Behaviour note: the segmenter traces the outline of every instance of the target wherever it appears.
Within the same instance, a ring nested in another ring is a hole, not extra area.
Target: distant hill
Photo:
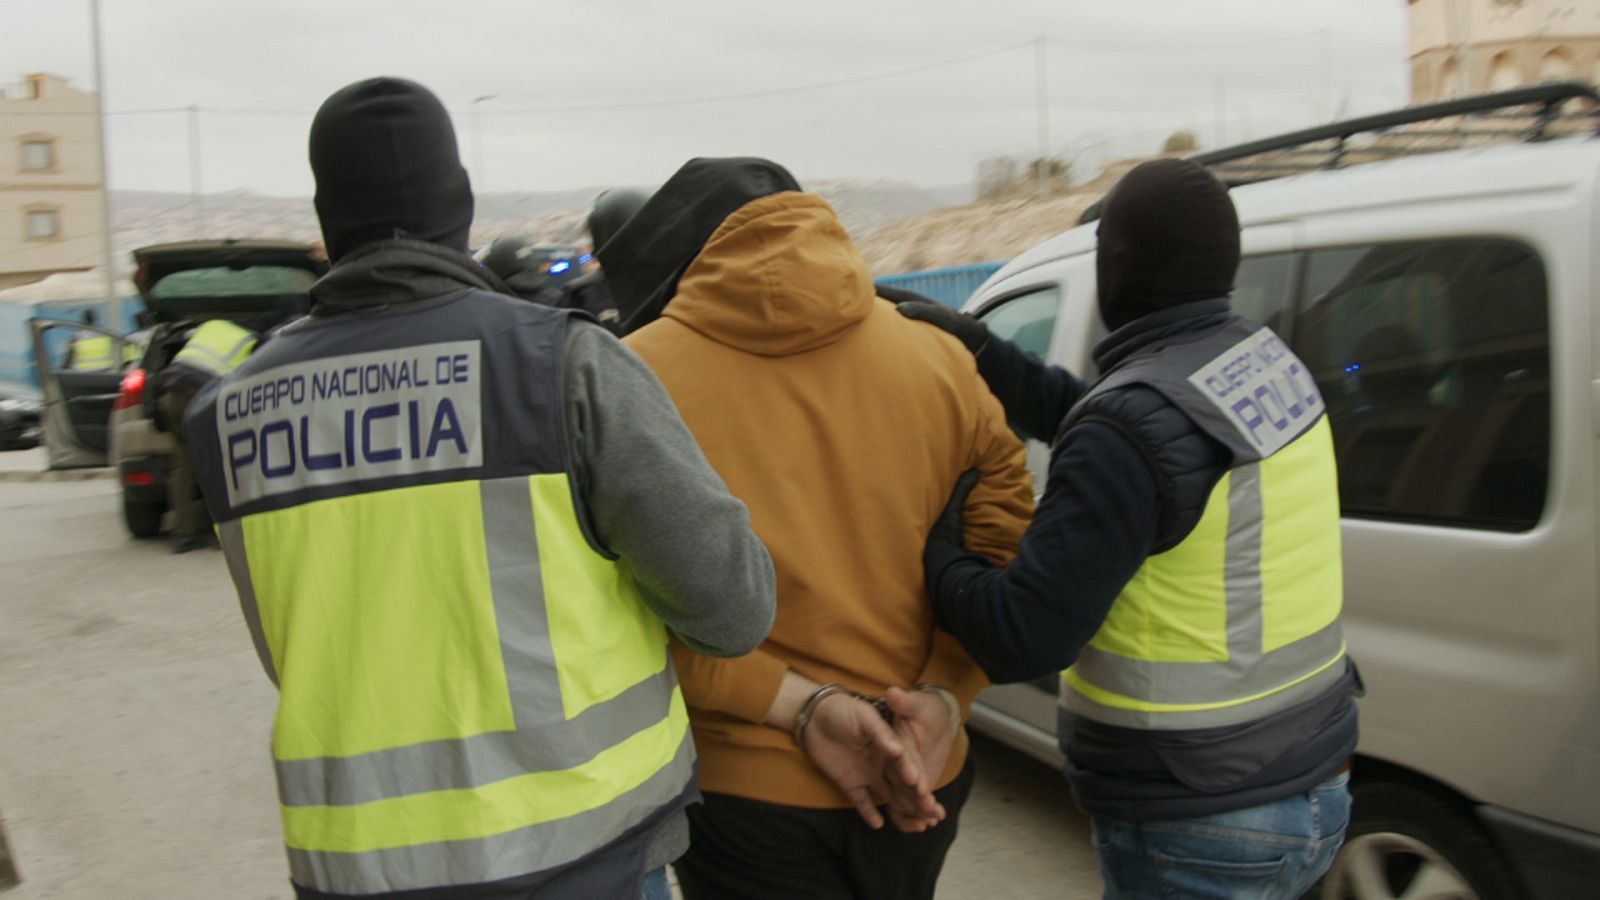
[[[115,245],[124,266],[128,251],[149,244],[198,238],[253,237],[314,241],[320,235],[310,197],[278,197],[239,192],[204,195],[197,205],[184,193],[125,190],[114,190],[111,199]],[[524,233],[543,241],[584,242],[584,218],[603,187],[553,192],[501,192],[477,196],[472,241],[480,245],[505,234]],[[819,179],[802,182],[831,203],[849,232],[857,237],[970,197],[970,190],[957,187],[926,189],[894,180]]]

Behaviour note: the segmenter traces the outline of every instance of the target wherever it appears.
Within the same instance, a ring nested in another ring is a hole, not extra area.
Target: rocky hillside
[[[1081,214],[1129,170],[1143,160],[1134,159],[1110,164],[1093,180],[1046,199],[1020,196],[939,210],[892,224],[857,241],[873,272],[880,275],[969,264],[1007,261],[1034,245],[1076,225]]]

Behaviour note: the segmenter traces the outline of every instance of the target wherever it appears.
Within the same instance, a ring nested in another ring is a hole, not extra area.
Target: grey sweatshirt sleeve
[[[573,318],[568,327],[564,368],[567,436],[581,497],[600,542],[627,562],[645,602],[690,649],[711,656],[738,656],[757,648],[774,623],[776,580],[769,553],[751,528],[746,506],[732,495],[705,458],[662,385],[637,355],[598,325]]]

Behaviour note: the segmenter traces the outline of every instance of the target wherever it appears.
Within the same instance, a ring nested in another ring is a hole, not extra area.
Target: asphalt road
[[[166,541],[131,541],[122,529],[112,480],[0,481],[0,810],[23,881],[4,900],[120,898],[276,900],[293,896],[287,887],[268,751],[274,693],[254,658],[220,554],[208,551],[173,557]],[[940,900],[1023,900],[1098,897],[1100,888],[1085,823],[1058,774],[1018,753],[978,739],[979,779],[940,884]]]

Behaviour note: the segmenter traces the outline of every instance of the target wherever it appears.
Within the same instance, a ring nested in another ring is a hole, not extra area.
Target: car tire
[[[137,538],[150,538],[160,534],[165,507],[158,503],[139,503],[123,497],[123,509],[126,526],[131,534]]]
[[[1447,897],[1466,900],[1518,900],[1525,896],[1511,867],[1473,815],[1469,807],[1455,798],[1403,781],[1368,778],[1353,783],[1351,819],[1344,844],[1328,872],[1305,897],[1320,900],[1386,900],[1408,896]]]

